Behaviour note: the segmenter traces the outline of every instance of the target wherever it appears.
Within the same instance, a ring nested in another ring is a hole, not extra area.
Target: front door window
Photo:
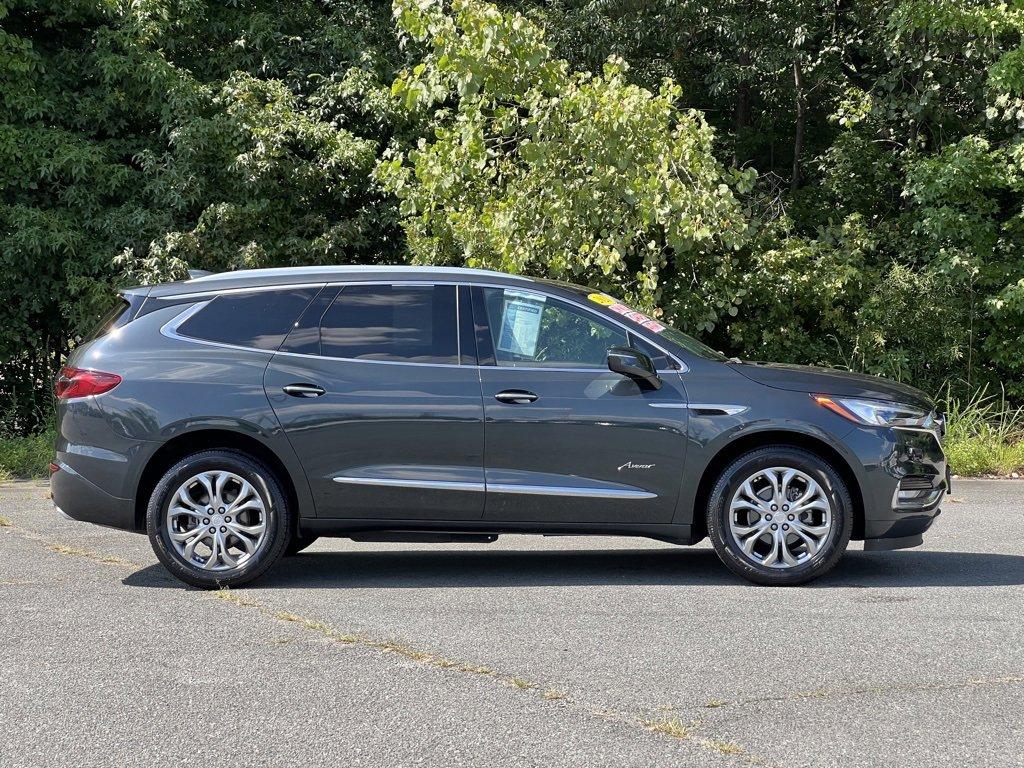
[[[612,347],[628,345],[627,333],[562,301],[535,292],[495,288],[483,288],[483,301],[487,315],[491,343],[497,365],[505,367],[593,368],[602,369],[607,367],[607,350]]]

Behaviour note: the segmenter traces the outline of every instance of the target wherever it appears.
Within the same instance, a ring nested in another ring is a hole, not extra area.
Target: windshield
[[[586,292],[586,297],[589,301],[604,307],[632,323],[658,335],[696,355],[708,359],[719,361],[725,361],[729,358],[693,337],[677,329],[663,323],[633,309],[617,299],[602,293],[592,292]]]

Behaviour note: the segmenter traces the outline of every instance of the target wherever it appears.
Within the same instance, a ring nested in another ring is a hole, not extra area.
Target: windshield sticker
[[[497,350],[520,356],[533,357],[536,352],[544,303],[542,298],[532,294],[519,294],[520,298],[509,298],[512,292],[506,290],[501,329]]]
[[[599,293],[592,293],[587,296],[589,300],[602,306],[609,307],[618,303],[615,299],[607,295]]]
[[[635,311],[628,306],[619,302],[606,305],[609,310],[623,316],[637,324],[655,333],[661,333],[665,331],[667,326],[642,313]],[[600,294],[591,294],[589,298],[593,299],[594,296]]]

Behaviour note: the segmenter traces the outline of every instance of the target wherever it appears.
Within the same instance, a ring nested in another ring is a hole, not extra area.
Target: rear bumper
[[[60,469],[51,475],[50,484],[51,494],[55,506],[61,513],[75,520],[131,531],[136,531],[133,500],[115,497],[97,486],[63,462],[57,462]]]

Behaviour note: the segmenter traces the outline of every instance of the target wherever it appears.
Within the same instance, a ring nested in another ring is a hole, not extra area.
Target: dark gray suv
[[[148,534],[159,560],[180,579],[201,587],[234,586],[251,580],[321,536],[342,536],[364,541],[491,542],[501,533],[635,535],[686,545],[709,537],[727,567],[758,584],[802,584],[834,567],[851,539],[864,540],[866,550],[918,546],[950,484],[941,444],[943,421],[920,391],[885,380],[826,369],[744,362],[727,358],[676,330],[587,288],[491,272],[448,268],[338,267],[241,271],[128,290],[93,338],[76,349],[56,385],[60,432],[50,485],[56,507],[76,519]]]

